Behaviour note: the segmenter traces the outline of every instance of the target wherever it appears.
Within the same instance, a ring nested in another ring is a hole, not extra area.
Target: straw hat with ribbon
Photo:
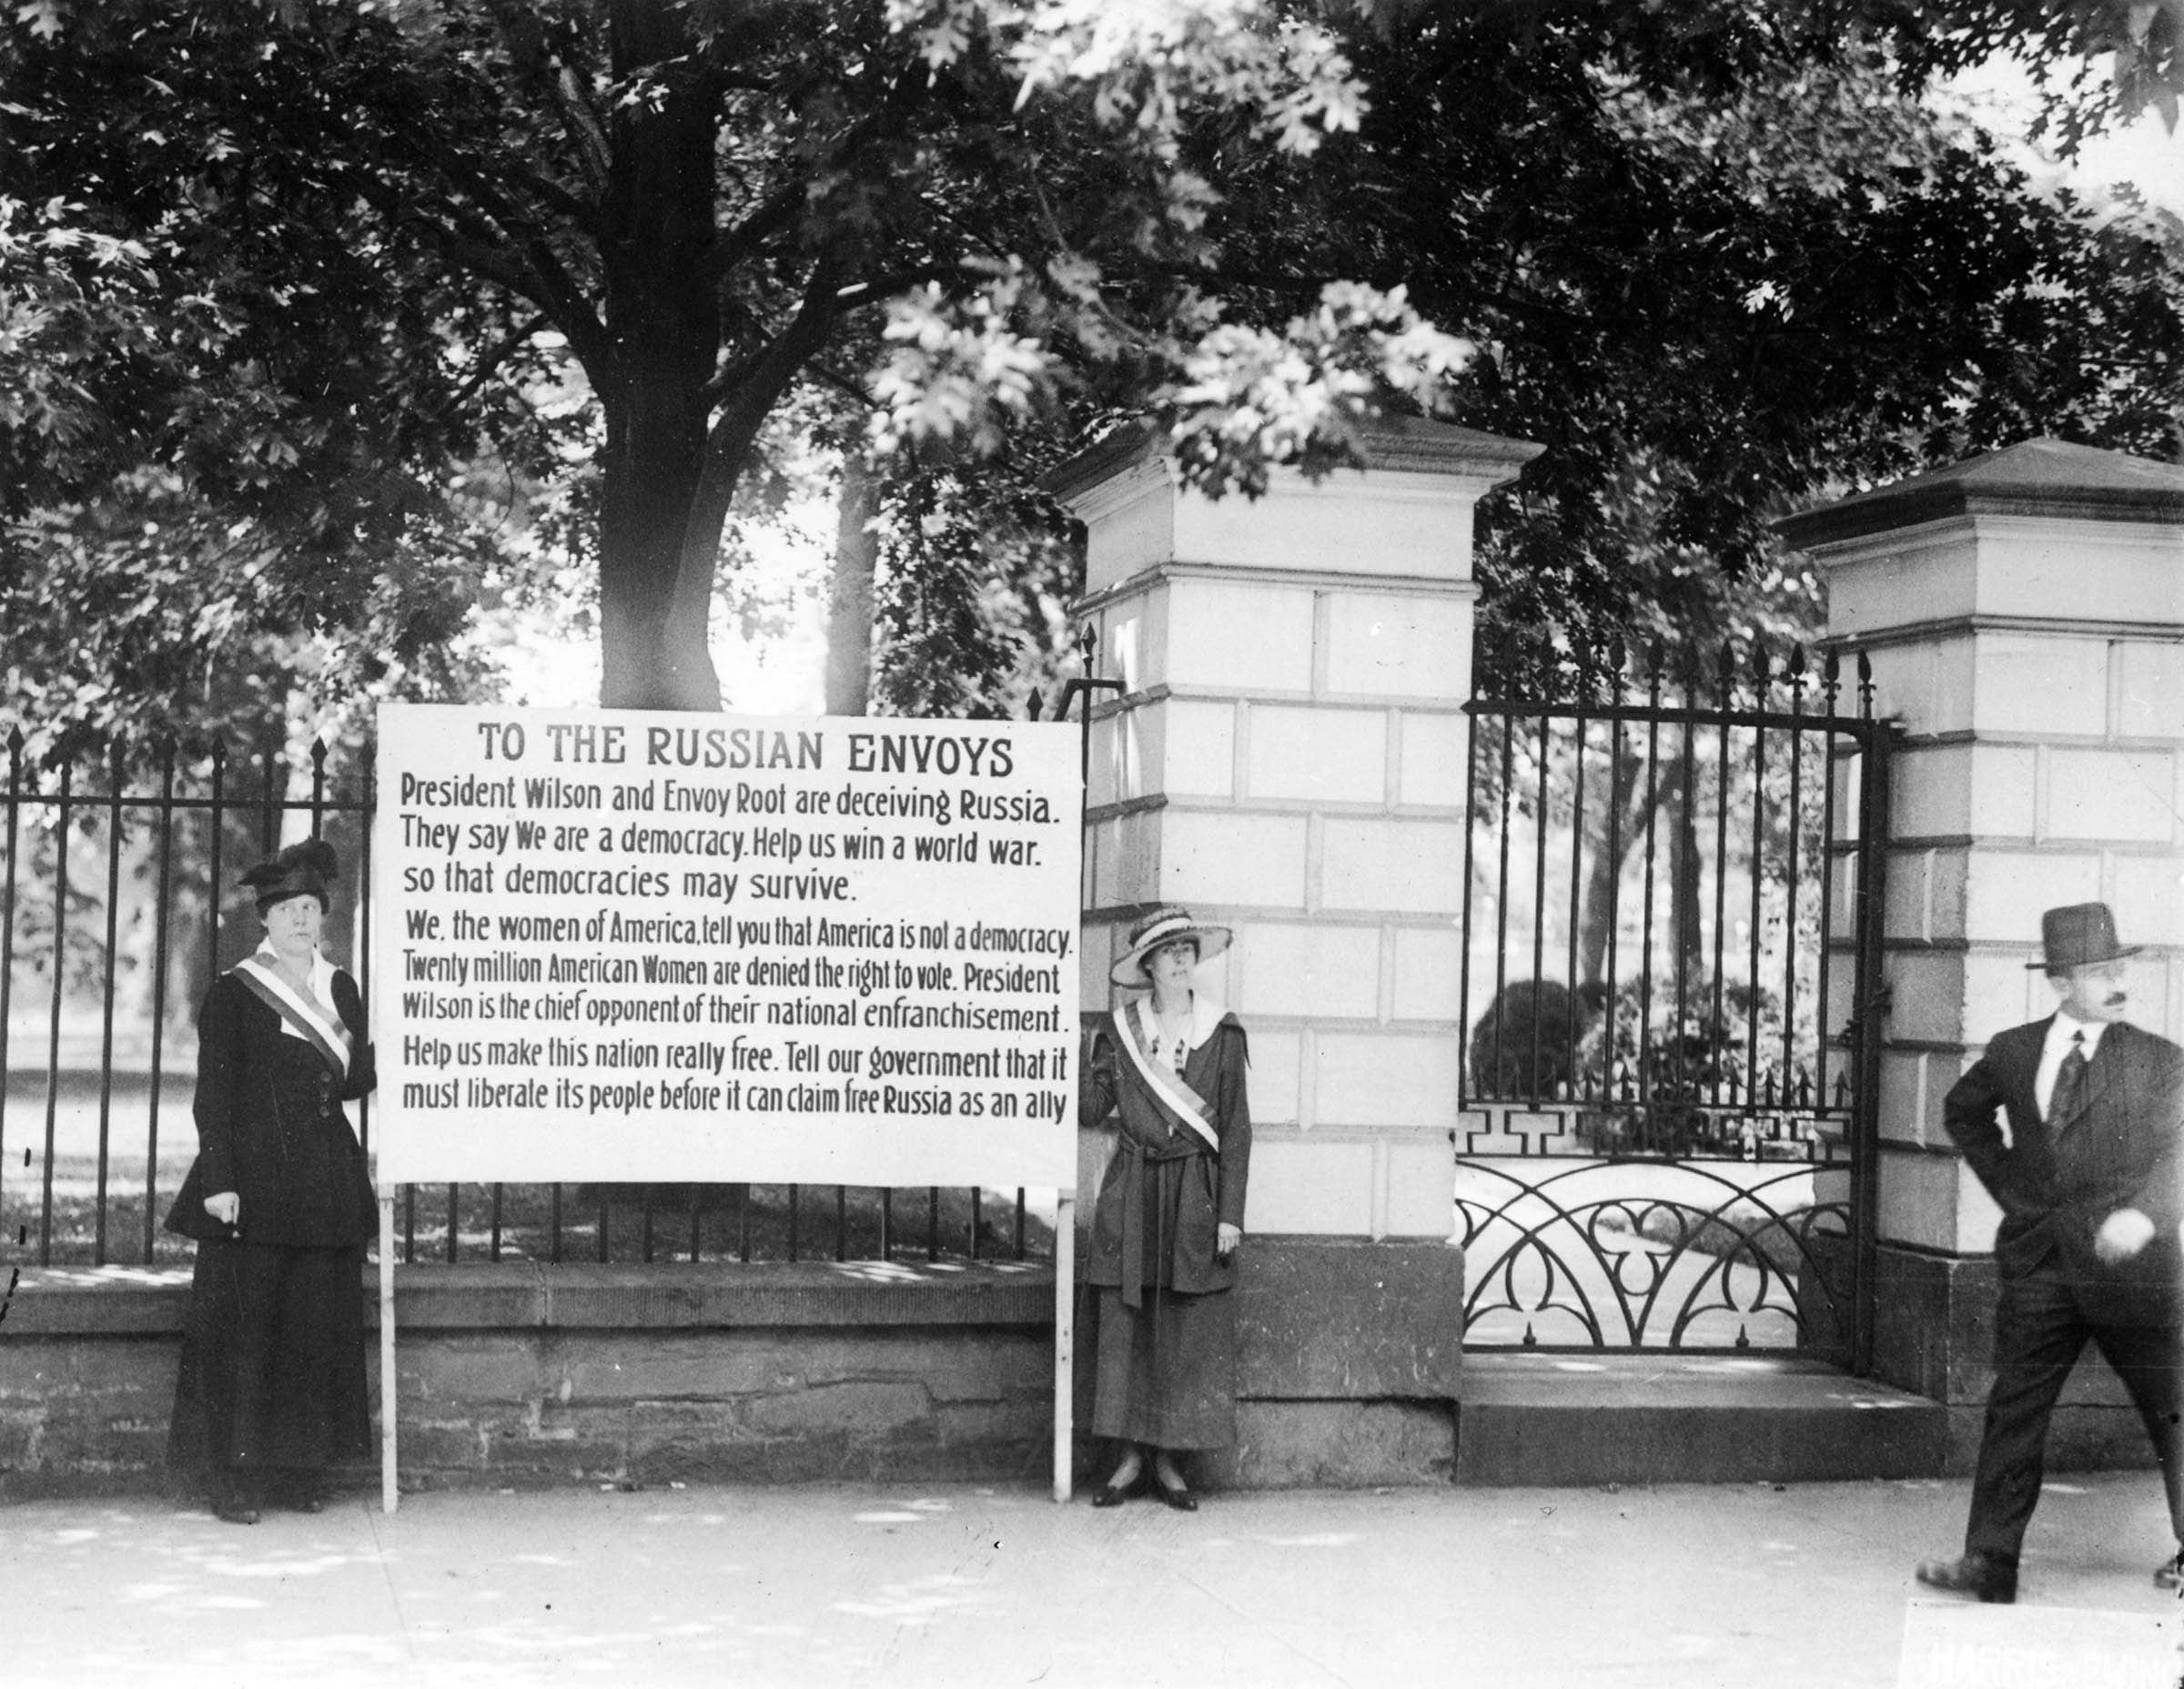
[[[1227,949],[1233,936],[1230,927],[1197,922],[1187,908],[1178,905],[1163,905],[1140,917],[1130,929],[1128,949],[1114,962],[1110,971],[1111,981],[1118,986],[1144,987],[1148,982],[1145,964],[1156,948],[1181,938],[1195,942],[1200,962]]]

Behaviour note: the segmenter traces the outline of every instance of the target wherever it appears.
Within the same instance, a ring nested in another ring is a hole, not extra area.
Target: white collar
[[[308,986],[310,995],[329,1009],[332,1006],[332,981],[336,969],[315,946],[308,971]],[[262,940],[252,958],[270,966],[278,965],[278,954],[268,938]]]
[[[1192,996],[1192,1012],[1188,1029],[1183,1036],[1183,1047],[1186,1051],[1198,1048],[1209,1040],[1227,1013],[1226,1006],[1205,992],[1194,990]],[[1140,1031],[1147,1045],[1149,1048],[1158,1037],[1158,1027],[1149,993],[1138,1000],[1137,1008]]]
[[[2048,1047],[2067,1049],[2076,1038],[2081,1037],[2084,1055],[2088,1061],[2094,1057],[2102,1036],[2112,1023],[2104,1021],[2082,1022],[2058,1007],[2054,1016],[2047,1039]]]

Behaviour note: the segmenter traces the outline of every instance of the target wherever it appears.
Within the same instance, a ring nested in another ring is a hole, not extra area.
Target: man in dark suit
[[[1945,1098],[1945,1127],[2003,1213],[1994,1245],[1999,1277],[1993,1386],[1987,1411],[1963,1556],[1919,1564],[1920,1583],[1998,1603],[2015,1600],[2020,1543],[2038,1498],[2050,1411],[2088,1338],[2125,1383],[2156,1446],[2179,1549],[2154,1574],[2163,1588],[2184,1584],[2184,1048],[2126,1023],[2122,961],[2137,948],[2119,946],[2108,906],[2087,903],[2048,911],[2043,919],[2044,965],[2059,1001],[2054,1016],[1999,1034]]]

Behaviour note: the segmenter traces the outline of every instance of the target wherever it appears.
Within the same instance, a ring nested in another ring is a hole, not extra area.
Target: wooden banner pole
[[[394,1279],[394,1198],[390,1191],[381,1190],[379,1202],[379,1333],[380,1381],[382,1510],[388,1514],[396,1512],[398,1497],[397,1465],[397,1391]]]
[[[1071,1498],[1073,1454],[1073,1322],[1076,1239],[1075,1192],[1062,1191],[1057,1203],[1055,1239],[1056,1279],[1056,1366],[1055,1436],[1053,1457],[1053,1492],[1056,1502],[1067,1502]]]

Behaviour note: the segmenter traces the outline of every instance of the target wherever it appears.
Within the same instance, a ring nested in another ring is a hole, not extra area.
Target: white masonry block
[[[1380,934],[1377,927],[1254,921],[1239,942],[1241,988],[1233,1006],[1250,1014],[1325,1021],[1332,1019],[1370,1020],[1377,1015],[1380,977]]]
[[[1169,581],[1167,644],[1148,679],[1186,690],[1198,687],[1232,689],[1258,694],[1309,694],[1312,685],[1314,642],[1314,595],[1309,589],[1255,581],[1238,582],[1180,574]]]
[[[1328,1032],[1318,1037],[1313,1117],[1316,1126],[1446,1128],[1455,1124],[1460,1058],[1458,1040],[1448,1037]]]
[[[1305,905],[1308,819],[1302,815],[1270,815],[1188,810],[1172,806],[1153,815],[1161,832],[1160,896],[1165,901],[1196,904],[1250,905],[1269,909],[1300,909]]]
[[[1400,744],[1396,803],[1406,807],[1435,807],[1461,810],[1466,806],[1469,773],[1469,720],[1461,713],[1410,710],[1398,718]]]
[[[2169,748],[2116,751],[2058,745],[2048,753],[2045,834],[2058,839],[2167,844],[2176,840],[2178,825],[2176,754]]]
[[[2108,698],[2107,641],[2052,633],[1982,633],[1976,642],[1972,727],[1980,733],[2054,738],[2066,735],[2099,736],[2107,731]]]
[[[1350,1140],[1315,1140],[1270,1131],[1255,1133],[1245,1224],[1249,1233],[1370,1236],[1375,1210],[1375,1156],[1372,1143]]]
[[[2118,678],[2118,714],[2113,728],[2118,736],[2130,739],[2148,738],[2184,743],[2184,641],[2156,641],[2146,639],[2121,639],[2112,647]]]
[[[1394,977],[1391,1017],[1397,1021],[1429,1021],[1458,1024],[1453,1028],[1461,1035],[1461,985],[1462,946],[1460,929],[1452,919],[1446,924],[1433,926],[1398,926],[1394,931]]]
[[[1324,906],[1332,909],[1377,909],[1413,913],[1451,913],[1461,907],[1464,831],[1460,824],[1421,820],[1330,817],[1324,823],[1320,895]]]
[[[1329,596],[1325,689],[1330,694],[1461,702],[1469,694],[1473,606],[1469,596],[1338,592]]]
[[[1246,797],[1254,800],[1267,799],[1378,805],[1386,803],[1387,714],[1378,710],[1255,705],[1249,710]]]

